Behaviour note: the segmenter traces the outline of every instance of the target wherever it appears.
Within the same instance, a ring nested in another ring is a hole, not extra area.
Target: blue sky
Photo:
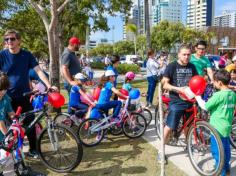
[[[117,41],[122,40],[122,33],[123,29],[122,18],[119,16],[115,17],[108,17],[108,24],[111,30],[113,25],[114,27],[114,31],[110,30],[109,32],[98,31],[95,33],[91,34],[90,39],[93,40],[99,40],[102,38],[106,38],[110,41],[108,42],[112,42],[113,37],[112,33],[114,32],[114,39],[115,43]],[[215,0],[215,14],[216,16],[221,14],[223,10],[231,10],[236,11],[236,0]]]

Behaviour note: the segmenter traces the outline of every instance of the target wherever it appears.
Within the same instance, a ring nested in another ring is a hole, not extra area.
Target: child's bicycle
[[[28,116],[32,114],[36,114],[35,119],[26,127],[25,132],[28,133],[34,125],[40,121],[41,119],[45,117],[46,123],[44,128],[39,136],[37,140],[37,149],[40,157],[42,161],[47,167],[56,172],[69,172],[79,165],[82,159],[83,153],[83,149],[81,144],[76,136],[72,130],[68,127],[64,125],[58,124],[53,121],[48,113],[47,102],[49,91],[42,93],[34,92],[25,93],[24,96],[28,96],[34,94],[35,98],[38,98],[38,106],[37,104],[38,109],[35,109],[31,111],[20,114],[19,112],[19,122],[21,122]],[[20,109],[22,108],[17,108]]]
[[[127,108],[128,108],[129,103],[130,99],[127,99],[123,108],[120,113],[120,119],[117,123],[117,121],[111,121],[112,115],[108,116],[106,116],[106,112],[100,110],[101,114],[102,114],[103,118],[99,120],[94,118],[91,118],[87,119],[80,124],[78,131],[78,136],[80,140],[84,145],[89,147],[94,146],[100,143],[102,140],[106,131],[106,130],[111,129],[111,132],[116,127],[120,128],[121,127],[123,132],[127,137],[132,138],[137,138],[143,135],[146,129],[147,125],[146,121],[142,114],[135,112],[129,112]]]
[[[3,170],[7,169],[6,168],[10,169],[9,167],[13,161],[14,173],[15,175],[20,176],[29,176],[30,174],[31,169],[25,165],[24,156],[22,149],[23,146],[22,145],[24,137],[24,132],[17,120],[14,120],[13,124],[11,124],[7,133],[4,137],[4,138],[0,143],[0,149],[4,150],[6,152],[4,158],[2,155],[1,158],[0,164],[1,166],[1,170],[2,174],[0,174],[2,176],[3,176]],[[4,153],[2,150],[1,155]],[[11,174],[13,174],[12,171]]]
[[[220,175],[222,169],[224,164],[224,155],[222,143],[218,133],[211,125],[206,122],[202,116],[198,112],[198,108],[195,99],[190,100],[186,99],[188,98],[184,95],[181,96],[186,98],[185,99],[193,103],[193,107],[189,109],[185,109],[187,113],[191,113],[190,117],[188,118],[184,115],[181,121],[177,130],[172,131],[170,138],[170,145],[177,145],[179,138],[184,131],[186,135],[186,140],[188,155],[191,162],[194,168],[200,175],[209,176],[216,175]],[[160,138],[160,126],[159,111],[160,110],[156,109],[155,122],[158,138]],[[213,139],[216,144],[217,151],[216,154],[218,158],[218,162],[213,156],[211,152],[211,143]],[[163,105],[167,107],[168,112],[169,98],[164,97],[163,101]],[[166,121],[166,117],[164,117],[164,122]]]

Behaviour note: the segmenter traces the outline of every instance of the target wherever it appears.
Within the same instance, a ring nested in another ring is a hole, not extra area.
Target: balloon
[[[102,114],[97,110],[99,109],[94,108],[91,110],[90,117],[91,118],[99,119],[102,118]]]
[[[48,96],[48,102],[55,108],[59,108],[64,105],[65,101],[65,100],[64,96],[57,92],[51,92],[53,93],[49,93]]]
[[[100,95],[101,89],[102,88],[96,87],[93,92],[93,99],[98,101]]]
[[[86,100],[85,99],[83,96],[80,96],[81,102],[86,103],[84,104],[88,104],[90,103]],[[93,100],[93,98],[91,94],[90,93],[86,93],[86,94],[89,98],[92,102]]]
[[[130,95],[129,94],[129,92],[125,89],[120,89],[119,92],[126,96]],[[122,100],[124,100],[126,99],[120,96],[118,97]]]
[[[140,91],[137,89],[133,89],[129,92],[129,96],[131,99],[135,99],[139,98],[140,94]]]
[[[192,92],[196,95],[200,95],[204,93],[206,86],[206,81],[203,77],[197,75],[193,77],[192,77],[190,81],[189,82],[189,86]]]

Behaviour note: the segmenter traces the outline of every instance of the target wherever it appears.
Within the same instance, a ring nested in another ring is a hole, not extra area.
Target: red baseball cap
[[[75,44],[80,45],[80,40],[76,37],[71,37],[69,41],[70,44]]]

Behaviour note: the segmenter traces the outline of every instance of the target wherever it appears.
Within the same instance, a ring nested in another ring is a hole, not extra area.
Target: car
[[[89,61],[91,62],[89,63],[96,62],[102,62],[103,60],[103,58],[98,56],[94,57],[91,57]]]
[[[120,59],[120,63],[122,64],[126,63],[126,57],[125,56],[121,56]]]
[[[142,66],[143,64],[143,62],[140,56],[136,55],[126,55],[126,63],[129,64],[135,64],[139,66]]]

